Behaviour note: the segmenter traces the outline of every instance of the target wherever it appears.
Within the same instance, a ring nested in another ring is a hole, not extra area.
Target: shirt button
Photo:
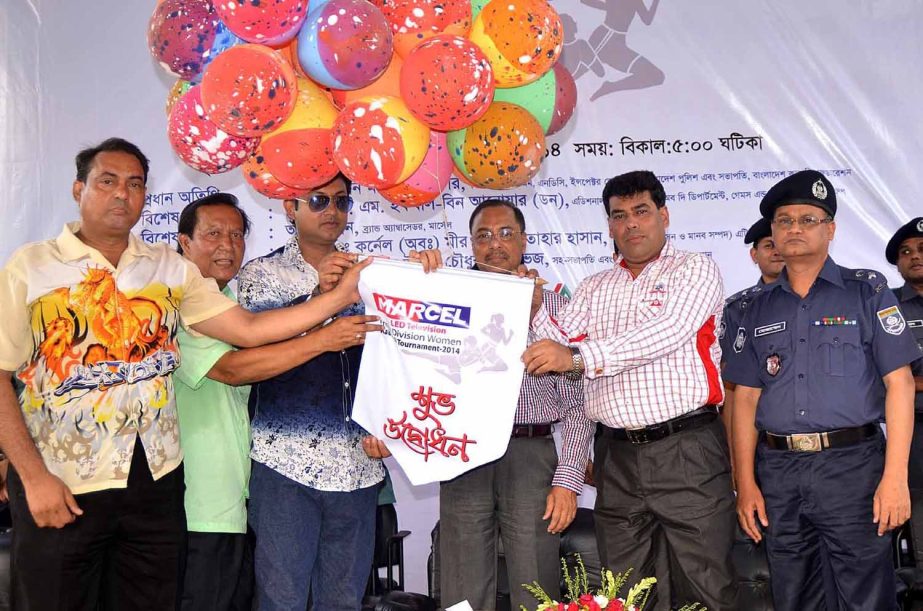
[[[350,384],[349,381],[345,381],[344,383],[344,387],[347,388],[349,388]]]
[[[801,343],[805,343],[806,341],[806,339],[804,338],[800,338],[799,341]]]
[[[805,377],[804,374],[798,374],[798,377],[799,379],[803,379]]]
[[[808,309],[808,305],[806,304],[802,304],[801,307],[802,310],[806,310]]]
[[[799,415],[804,416],[806,413],[806,411],[804,410],[800,410],[799,413]]]

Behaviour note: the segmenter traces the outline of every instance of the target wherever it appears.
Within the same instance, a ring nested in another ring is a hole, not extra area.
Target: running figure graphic
[[[605,19],[586,40],[577,37],[576,21],[569,15],[561,14],[565,35],[564,51],[562,57],[565,66],[576,79],[590,71],[601,77],[605,76],[606,66],[626,75],[616,80],[606,80],[590,98],[591,101],[618,91],[649,88],[663,84],[665,77],[664,73],[648,59],[629,47],[627,43],[627,33],[636,16],[646,25],[651,25],[661,0],[652,0],[649,8],[644,0],[580,0],[585,5],[605,12]]]

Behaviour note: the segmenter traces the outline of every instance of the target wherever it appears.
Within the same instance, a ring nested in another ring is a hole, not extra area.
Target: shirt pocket
[[[859,330],[856,326],[838,326],[818,327],[812,341],[815,348],[816,365],[822,374],[839,377],[861,374],[864,357]]]

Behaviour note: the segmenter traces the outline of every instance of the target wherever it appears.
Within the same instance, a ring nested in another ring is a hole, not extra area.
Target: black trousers
[[[762,444],[757,449],[757,475],[765,501],[769,526],[765,533],[775,610],[792,611],[804,609],[845,609],[885,611],[897,608],[896,583],[891,550],[892,535],[877,536],[877,524],[873,523],[873,498],[883,472],[884,460],[884,437],[879,436],[848,447],[826,450],[816,453],[773,450]]]
[[[252,534],[214,533],[188,532],[187,551],[184,566],[184,573],[180,609],[184,611],[249,611],[252,605],[253,593],[253,563]]]
[[[912,506],[910,524],[913,548],[916,563],[915,580],[917,587],[923,586],[923,414],[917,412],[913,435],[908,466],[909,486]]]
[[[128,611],[139,610],[162,611],[175,609],[177,602],[177,584],[185,540],[184,479],[182,466],[154,482],[140,442],[136,442],[127,487],[84,494],[74,496],[84,514],[62,529],[37,527],[28,508],[22,483],[12,467],[8,484],[13,526],[12,560],[13,582],[13,608],[19,611]]]
[[[594,475],[597,484],[595,519],[598,545],[603,566],[617,573],[633,569],[622,595],[641,578],[655,576],[658,582],[647,608],[656,611],[671,609],[671,599],[678,607],[698,601],[712,611],[737,610],[737,580],[731,557],[736,525],[735,502],[731,484],[729,454],[725,432],[721,420],[716,420],[697,429],[680,432],[653,443],[637,445],[603,435],[596,437]]]

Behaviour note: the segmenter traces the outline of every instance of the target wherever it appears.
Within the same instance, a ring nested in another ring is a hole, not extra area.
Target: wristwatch
[[[566,372],[567,375],[573,377],[582,377],[585,369],[583,358],[578,348],[574,347],[570,347],[572,362],[572,368]]]

